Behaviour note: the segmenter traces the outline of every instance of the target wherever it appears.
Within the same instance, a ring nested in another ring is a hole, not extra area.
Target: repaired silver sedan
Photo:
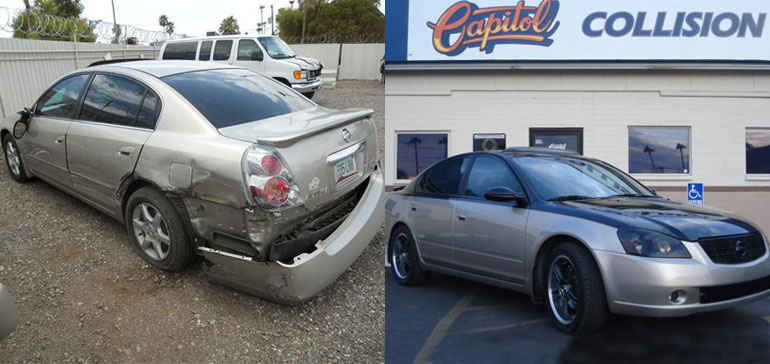
[[[204,257],[204,268],[213,280],[272,300],[288,304],[306,301],[336,279],[362,252],[380,228],[384,185],[378,160],[376,133],[368,108],[339,111],[322,108],[291,89],[263,75],[242,68],[198,62],[140,61],[98,65],[64,76],[18,117],[6,119],[0,126],[3,149],[12,178],[21,183],[36,177],[69,193],[127,225],[127,230],[139,255],[154,266],[167,271],[180,271],[192,263],[196,254]]]

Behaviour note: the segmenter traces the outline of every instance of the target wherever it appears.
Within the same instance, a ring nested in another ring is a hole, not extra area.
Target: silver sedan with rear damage
[[[379,230],[383,207],[383,180],[377,154],[377,139],[371,109],[339,110],[324,109],[281,83],[250,70],[218,64],[176,61],[139,61],[101,64],[68,74],[53,84],[31,107],[0,123],[0,135],[9,172],[18,183],[38,178],[78,198],[125,224],[138,254],[156,268],[178,272],[192,263],[197,254],[203,256],[204,268],[212,280],[277,302],[292,304],[306,301],[332,282],[354,262]]]

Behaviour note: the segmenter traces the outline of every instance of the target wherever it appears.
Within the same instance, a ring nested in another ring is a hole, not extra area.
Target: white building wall
[[[541,127],[584,127],[584,154],[604,160],[624,170],[628,171],[628,126],[691,126],[691,175],[635,175],[649,185],[675,187],[691,182],[703,183],[707,186],[770,186],[770,178],[747,177],[745,170],[745,128],[750,127],[770,128],[770,73],[733,72],[645,71],[542,71],[456,72],[449,74],[442,72],[392,72],[387,75],[386,92],[386,181],[388,185],[396,185],[396,165],[395,136],[398,131],[450,131],[449,156],[472,151],[473,133],[506,133],[508,146],[527,146],[529,142],[529,129]]]

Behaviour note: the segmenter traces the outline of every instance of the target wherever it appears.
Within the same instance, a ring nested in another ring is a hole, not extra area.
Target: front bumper
[[[323,81],[320,78],[315,81],[306,83],[291,84],[291,87],[296,91],[303,93],[313,92],[318,90],[322,88]]]
[[[280,261],[274,262],[257,262],[248,257],[220,251],[205,247],[200,248],[205,258],[211,265],[207,267],[207,274],[212,281],[283,304],[300,304],[310,299],[338,278],[363,252],[380,229],[383,217],[384,183],[381,168],[371,174],[366,191],[357,205],[346,220],[326,239],[318,242],[313,252],[300,254],[289,264]]]
[[[18,310],[14,304],[7,289],[0,283],[0,339],[3,339],[9,335],[14,330],[18,323],[20,318]]]
[[[684,242],[692,256],[692,259],[675,259],[647,258],[612,252],[602,251],[594,251],[603,274],[610,311],[619,314],[658,317],[676,317],[728,308],[758,300],[770,296],[770,289],[759,290],[737,297],[716,302],[701,303],[701,287],[727,286],[761,279],[770,276],[770,253],[766,252],[764,256],[750,263],[730,265],[713,263],[698,243]],[[677,290],[685,292],[683,301],[675,303],[671,302],[670,295]]]

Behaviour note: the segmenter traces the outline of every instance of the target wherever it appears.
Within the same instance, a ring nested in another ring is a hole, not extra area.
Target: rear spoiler
[[[269,145],[279,147],[290,145],[298,140],[344,125],[349,124],[364,119],[369,118],[373,115],[374,111],[370,109],[350,109],[346,110],[338,110],[331,114],[325,115],[318,119],[325,119],[324,122],[316,122],[300,131],[292,133],[268,135],[257,139],[260,142]]]
[[[116,59],[97,61],[92,63],[87,67],[92,67],[109,64],[121,63],[125,62],[142,61],[150,60],[152,59],[142,58],[130,58],[128,59]]]

